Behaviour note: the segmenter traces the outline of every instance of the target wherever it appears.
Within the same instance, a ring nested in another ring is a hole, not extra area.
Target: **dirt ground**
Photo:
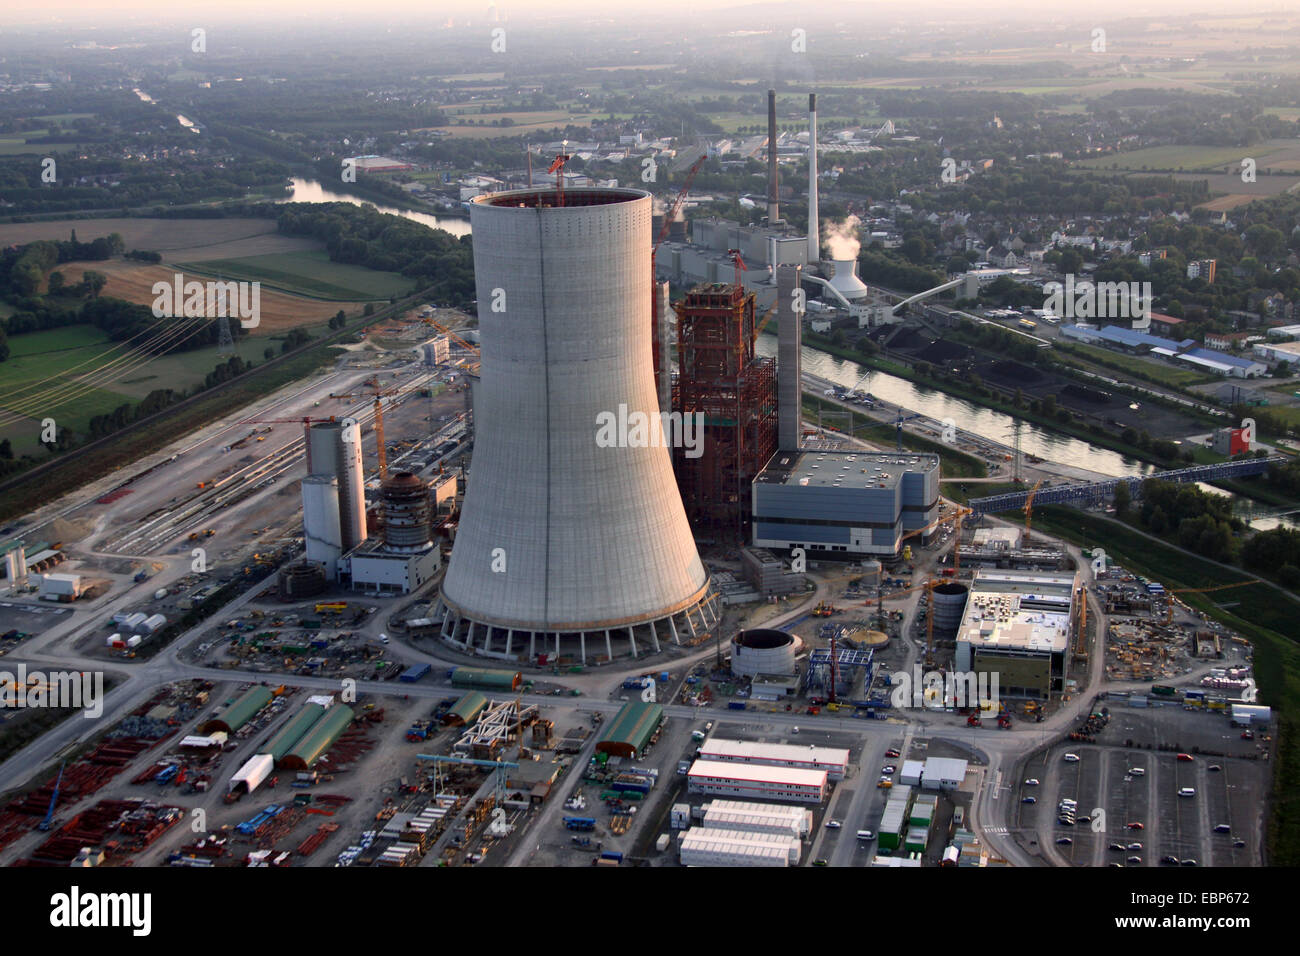
[[[105,262],[71,263],[61,268],[69,284],[80,283],[85,270],[97,271],[109,276],[102,295],[151,306],[155,299],[153,288],[155,282],[173,283],[178,269],[170,266],[135,263],[119,260]],[[263,288],[260,292],[260,325],[248,331],[254,335],[270,335],[303,325],[327,321],[341,309],[355,311],[358,303],[311,299]],[[186,280],[209,281],[210,277],[182,273]]]
[[[115,218],[26,223],[0,224],[0,246],[42,240],[67,240],[75,230],[80,241],[85,242],[116,232],[123,236],[127,250],[138,249],[158,252],[171,261],[195,261],[292,252],[321,248],[320,244],[310,238],[282,236],[276,232],[276,222],[271,219],[245,218],[182,220],[135,218]]]

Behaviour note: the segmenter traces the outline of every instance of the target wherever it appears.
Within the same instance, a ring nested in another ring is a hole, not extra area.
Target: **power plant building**
[[[531,188],[476,197],[470,204],[482,355],[474,402],[476,445],[455,542],[433,617],[441,622],[440,638],[456,647],[500,657],[551,655],[587,660],[592,651],[607,659],[703,640],[719,618],[720,605],[695,546],[671,466],[672,426],[661,418],[651,350],[651,196],[637,189]]]
[[[772,359],[755,356],[756,321],[754,297],[733,284],[716,284],[692,288],[677,311],[679,373],[674,411],[680,412],[682,421],[703,424],[695,446],[675,449],[676,471],[686,512],[696,533],[718,540],[744,542],[750,518],[748,487],[777,450],[778,432],[776,367]]]
[[[340,560],[341,576],[347,579],[353,588],[383,593],[407,594],[432,579],[441,564],[441,551],[433,545],[431,532],[432,504],[428,484],[410,472],[400,472],[384,480],[379,493],[383,525],[383,536],[369,539]]]
[[[973,578],[964,613],[956,634],[955,670],[975,673],[977,677],[997,675],[999,694],[1004,697],[1022,697],[1041,700],[1064,690],[1069,650],[1081,598],[1074,573],[1055,573],[979,570]]]
[[[801,547],[812,557],[892,556],[898,553],[903,534],[929,526],[939,517],[939,457],[932,454],[848,451],[781,451],[752,484],[753,546],[783,550]]]

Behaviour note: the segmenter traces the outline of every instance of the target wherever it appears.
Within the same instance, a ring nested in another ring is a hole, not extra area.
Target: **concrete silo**
[[[478,197],[470,204],[482,353],[475,402],[476,441],[459,527],[437,609],[444,641],[491,656],[608,654],[658,650],[661,642],[684,643],[704,637],[720,611],[693,541],[672,469],[656,392],[651,349],[651,196],[635,189],[543,189],[518,190]]]
[[[362,465],[360,425],[353,419],[348,418],[337,421],[323,422],[312,425],[306,432],[308,474],[330,476],[337,480],[339,523],[343,552],[350,551],[366,539],[364,475]]]
[[[337,563],[343,552],[339,502],[339,488],[337,479],[330,475],[307,475],[302,482],[304,518],[305,559],[324,565],[327,579],[334,581],[337,577]]]

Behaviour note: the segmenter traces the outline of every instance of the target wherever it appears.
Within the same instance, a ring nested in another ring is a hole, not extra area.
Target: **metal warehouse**
[[[789,859],[788,850],[777,844],[738,839],[718,835],[718,831],[711,831],[706,828],[692,828],[681,836],[679,844],[679,857],[682,864],[688,866],[720,866],[787,867]]]
[[[902,842],[902,837],[907,824],[907,814],[912,792],[911,787],[894,787],[881,818],[878,829],[878,844],[882,850],[897,850]]]
[[[455,667],[451,675],[452,686],[463,687],[478,687],[505,690],[518,690],[523,682],[519,672],[510,670],[463,667]]]
[[[633,701],[624,705],[607,727],[596,748],[598,752],[633,759],[642,753],[664,718],[662,706],[652,703]]]
[[[308,703],[275,734],[263,746],[258,752],[271,755],[278,762],[308,733],[325,712],[325,708],[318,704]]]
[[[286,769],[307,770],[345,733],[355,716],[350,707],[339,704],[329,709],[326,713],[279,763],[280,767]]]
[[[272,700],[273,695],[270,689],[262,686],[255,686],[250,688],[230,705],[220,716],[214,716],[198,728],[199,734],[208,734],[218,731],[233,733],[245,724]]]
[[[762,804],[738,801],[716,800],[703,806],[703,825],[710,828],[788,834],[802,838],[808,836],[812,826],[812,811],[805,808],[789,805]]]
[[[463,695],[443,718],[443,724],[454,726],[466,726],[474,722],[487,705],[487,698],[481,693],[477,691],[472,691]]]
[[[825,798],[828,786],[827,771],[757,765],[740,765],[728,762],[696,760],[688,773],[689,789],[693,792],[713,793],[754,798],[819,803]]]
[[[830,780],[844,780],[849,758],[849,750],[842,748],[772,744],[714,738],[701,745],[698,757],[707,760],[827,771]]]

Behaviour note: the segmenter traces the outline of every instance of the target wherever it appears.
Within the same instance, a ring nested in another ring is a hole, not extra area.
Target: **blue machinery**
[[[1082,502],[1089,504],[1100,504],[1112,498],[1116,487],[1121,482],[1127,482],[1132,498],[1140,497],[1142,484],[1148,477],[1171,482],[1191,482],[1251,476],[1266,473],[1273,465],[1284,464],[1290,459],[1275,455],[1270,457],[1197,466],[1154,473],[1148,476],[1137,476],[1109,479],[1104,481],[1039,488],[1034,498],[1035,505]],[[968,505],[976,515],[1023,510],[1031,490],[1025,490],[969,500]]]

